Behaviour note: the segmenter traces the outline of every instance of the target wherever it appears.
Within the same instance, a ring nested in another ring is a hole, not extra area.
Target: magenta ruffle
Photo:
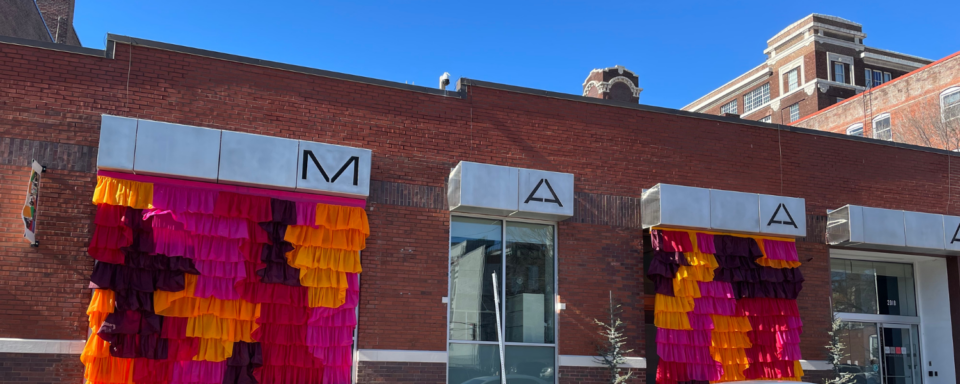
[[[793,242],[770,240],[764,239],[763,244],[767,259],[793,261],[799,261],[795,243]]]
[[[311,349],[315,357],[316,357],[322,361],[325,366],[350,366],[352,362],[351,356],[352,352],[352,346],[335,346],[333,347],[312,347]]]
[[[259,328],[254,331],[254,339],[259,341],[264,344],[265,350],[269,344],[294,345],[304,345],[306,338],[306,325],[293,325],[271,324],[261,324]]]
[[[802,332],[803,323],[799,316],[768,316],[764,317],[749,317],[749,320],[753,329],[759,331],[777,331],[798,330]]]
[[[659,384],[661,379],[671,381],[682,381],[699,380],[718,381],[722,375],[722,365],[718,362],[713,362],[705,364],[680,363],[661,360],[658,364],[656,379]]]
[[[334,327],[326,326],[308,326],[306,336],[306,345],[311,346],[325,347],[340,346],[350,346],[353,342],[353,326]]]
[[[349,365],[347,366],[330,366],[323,370],[323,384],[347,384],[351,383],[351,369]]]
[[[315,358],[308,347],[304,345],[280,345],[263,343],[264,366],[286,366],[308,368],[323,368],[323,361]]]
[[[692,312],[688,312],[687,314],[691,328],[694,330],[707,330],[714,329],[714,324],[712,319],[710,315],[704,314],[699,314]]]
[[[224,278],[200,275],[197,279],[196,287],[194,296],[200,298],[214,297],[223,300],[236,300],[241,298],[241,294],[234,288],[237,282],[237,278]]]
[[[707,254],[712,254],[716,253],[714,241],[714,235],[705,233],[696,233],[698,247],[700,252]]]
[[[209,214],[213,214],[215,204],[219,192],[211,190],[194,189],[158,184],[154,184],[154,192],[152,205],[157,208],[177,212],[191,212]]]
[[[171,379],[174,361],[172,360],[157,360],[141,358],[134,359],[133,376],[133,381],[138,384],[167,384]]]
[[[661,230],[653,230],[651,233],[651,239],[654,249],[669,252],[688,252],[693,251],[688,232]]]
[[[774,362],[751,362],[748,368],[745,369],[744,373],[746,380],[754,380],[764,378],[773,378],[794,377],[795,375],[793,361],[778,361]]]
[[[657,343],[657,354],[662,361],[685,363],[702,364],[706,365],[714,363],[709,347],[701,346],[696,346],[677,344],[673,344]]]
[[[240,218],[222,217],[206,214],[184,212],[175,215],[175,219],[180,222],[185,230],[202,235],[215,236],[236,239],[249,238],[249,221]]]
[[[767,298],[759,299],[744,298],[736,302],[736,316],[773,316],[777,315],[786,316],[800,316],[797,304],[795,300],[783,299],[771,299]]]
[[[728,316],[734,316],[737,311],[737,302],[733,299],[722,299],[711,297],[694,298],[694,308],[693,313],[698,314],[714,314]]]
[[[243,255],[240,251],[242,239],[231,239],[214,236],[197,235],[184,231],[179,231],[162,228],[154,228],[152,233],[155,246],[152,253],[163,254],[170,256],[181,256],[199,260],[211,260],[229,262],[239,262],[243,260]]]
[[[285,366],[274,366],[266,364],[255,373],[259,378],[259,383],[264,384],[314,384],[323,382],[323,374],[326,369],[320,368],[308,368]]]
[[[735,298],[732,285],[730,283],[719,281],[710,281],[708,282],[698,282],[701,295],[701,297],[708,297],[729,299],[733,299]]]
[[[126,206],[122,206],[106,204],[98,204],[94,224],[99,226],[116,227],[121,225],[127,208]]]
[[[297,306],[307,306],[308,302],[308,291],[306,287],[295,287],[277,284],[268,284],[251,281],[248,274],[248,278],[240,282],[236,287],[242,299],[252,303],[273,303]]]
[[[223,380],[223,376],[226,366],[226,362],[191,361],[179,361],[174,364],[171,384],[182,383],[201,383],[220,384]]]
[[[230,278],[235,281],[246,277],[246,272],[244,262],[227,262],[207,260],[196,260],[194,263],[201,276],[207,277]]]
[[[316,215],[317,203],[301,202],[296,202],[296,207],[297,221],[296,225],[310,226],[314,228],[320,227],[316,224]]]
[[[214,206],[213,213],[218,216],[240,218],[246,219],[255,222],[266,222],[272,220],[271,203],[271,199],[268,197],[245,195],[229,192],[220,192],[217,198]]]
[[[308,320],[310,308],[299,306],[293,306],[281,304],[265,303],[261,305],[260,317],[257,320],[258,323],[264,323],[288,325],[306,325]]]
[[[656,342],[661,343],[681,345],[702,346],[708,347],[711,346],[711,330],[677,330],[661,328],[658,328]]]
[[[353,326],[357,326],[357,320],[355,308],[341,306],[338,308],[328,308],[322,307],[314,308],[310,308],[310,315],[306,324],[312,326],[340,327]]]

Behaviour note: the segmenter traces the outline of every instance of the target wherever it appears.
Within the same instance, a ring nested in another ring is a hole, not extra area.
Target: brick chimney
[[[66,44],[79,46],[80,42],[73,27],[73,20],[75,0],[36,0],[36,4],[40,11],[51,36],[52,36],[56,43]]]
[[[583,96],[604,99],[635,103],[639,103],[639,95],[643,88],[638,88],[638,76],[633,72],[617,64],[616,66],[602,69],[595,69],[591,71],[583,84]]]

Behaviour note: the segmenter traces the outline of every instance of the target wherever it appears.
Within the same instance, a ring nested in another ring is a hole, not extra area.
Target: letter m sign
[[[297,191],[309,192],[357,198],[365,198],[369,195],[370,179],[371,151],[363,149],[311,142],[301,141],[299,157],[297,167]]]

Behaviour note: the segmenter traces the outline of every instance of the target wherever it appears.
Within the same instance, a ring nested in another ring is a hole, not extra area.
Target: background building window
[[[884,75],[884,81],[885,83],[891,81],[892,77],[891,73],[887,72],[885,72]]]
[[[883,72],[877,71],[873,71],[873,82],[874,86],[878,86],[884,83]]]
[[[556,276],[555,229],[554,225],[454,216],[451,220],[450,255],[450,291],[448,365],[448,382],[453,384],[497,382],[500,371],[499,349],[497,345],[496,306],[493,295],[492,274],[496,272],[498,280],[502,333],[504,337],[508,382],[513,382],[512,376],[527,379],[531,382],[555,382],[556,340]]]
[[[772,121],[771,115],[770,117],[769,115],[759,120],[758,121],[766,123],[771,123]]]
[[[950,89],[949,89],[942,94],[941,99],[942,119],[945,121],[954,119],[960,117],[960,87],[955,87]]]
[[[863,137],[863,124],[855,124],[847,128],[846,133],[847,135],[854,136]]]
[[[744,114],[748,113],[756,109],[770,101],[770,84],[766,83],[760,87],[749,92],[744,97],[744,102],[745,106],[744,110]]]
[[[837,97],[836,99],[836,103],[839,103],[845,100],[845,98],[841,97]]]
[[[799,87],[799,68],[795,68],[787,73],[786,77],[787,87],[787,92],[793,91]]]
[[[870,89],[873,85],[872,76],[872,72],[869,68],[864,70],[865,75],[864,80],[865,78],[865,87]]]
[[[799,103],[794,103],[796,104],[791,105],[788,107],[789,113],[789,118],[791,123],[799,119],[800,115],[799,110]]]
[[[831,80],[841,83],[849,83],[847,76],[849,65],[838,61],[834,61],[833,64],[833,74],[832,72],[833,79]]]
[[[737,114],[738,112],[738,104],[736,99],[735,99],[721,106],[721,114],[725,114],[728,113],[733,114]]]
[[[877,139],[890,141],[892,138],[891,120],[889,114],[883,114],[873,120],[873,137]]]

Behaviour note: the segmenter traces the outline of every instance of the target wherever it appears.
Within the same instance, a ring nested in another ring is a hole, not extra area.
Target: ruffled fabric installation
[[[803,375],[799,345],[802,326],[796,302],[803,280],[795,244],[792,240],[690,231],[652,229],[651,236],[654,252],[647,275],[655,284],[655,324],[658,330],[656,342],[659,359],[656,381],[661,384],[722,382],[744,380],[771,379],[798,381]]]
[[[360,207],[288,200],[226,191],[214,185],[169,181],[146,182],[99,176],[93,202],[98,205],[94,234],[87,252],[96,260],[90,286],[95,289],[87,312],[92,332],[81,356],[88,383],[350,383],[351,355],[359,293],[360,253],[370,232],[365,211]]]

